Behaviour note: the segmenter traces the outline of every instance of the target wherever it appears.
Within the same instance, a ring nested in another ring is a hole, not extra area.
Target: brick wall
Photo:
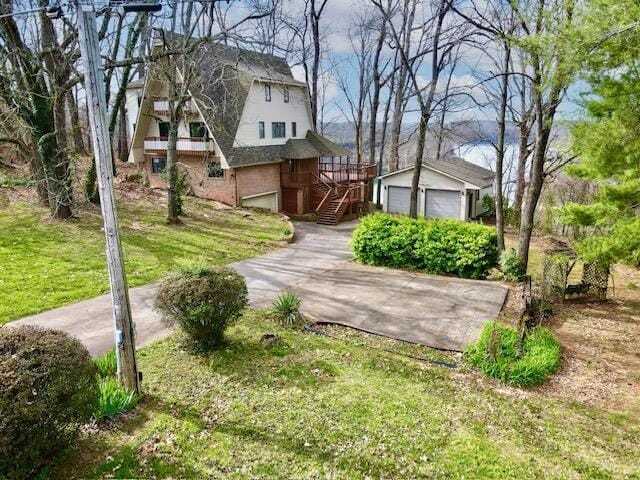
[[[178,159],[179,163],[179,169],[187,172],[187,177],[195,195],[199,197],[214,200],[232,206],[236,206],[235,189],[235,181],[236,169],[228,169],[224,170],[224,178],[209,178],[206,163],[202,158],[184,157]],[[166,188],[165,182],[162,179],[163,176],[151,173],[151,158],[145,158],[145,167],[151,188]]]
[[[237,175],[237,185],[238,199],[249,196],[276,191],[278,192],[278,208],[282,211],[282,198],[280,184],[280,164],[275,164],[252,166],[236,169]]]

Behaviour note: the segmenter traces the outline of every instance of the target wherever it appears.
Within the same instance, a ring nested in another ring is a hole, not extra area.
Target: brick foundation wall
[[[199,197],[214,200],[232,206],[236,206],[235,187],[235,183],[236,169],[228,169],[224,170],[224,178],[209,178],[205,161],[200,158],[186,157],[178,158],[179,166],[179,170],[187,172],[187,177],[194,194]],[[145,158],[145,167],[151,188],[160,188],[165,189],[166,185],[160,174],[152,174],[151,169],[151,158]]]
[[[236,169],[237,175],[237,183],[238,201],[247,196],[276,191],[278,192],[278,210],[282,211],[282,197],[280,185],[280,164],[269,164],[267,165],[261,165],[245,167]]]

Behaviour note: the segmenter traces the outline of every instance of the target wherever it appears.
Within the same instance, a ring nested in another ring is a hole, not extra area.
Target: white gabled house
[[[179,127],[177,146],[179,169],[186,172],[188,181],[195,195],[235,206],[259,207],[291,214],[316,213],[321,223],[336,223],[347,215],[356,215],[365,210],[369,192],[369,181],[375,176],[376,166],[352,163],[349,151],[316,133],[313,126],[308,89],[305,83],[295,80],[286,61],[278,57],[214,43],[206,43],[191,54],[199,69],[199,78],[191,90],[186,117]],[[161,174],[165,166],[168,129],[168,105],[166,84],[154,76],[152,67],[145,81],[127,90],[127,108],[132,136],[128,160],[142,166],[151,187],[166,188]]]
[[[473,219],[485,212],[481,201],[485,195],[494,196],[495,174],[489,170],[456,157],[451,157],[436,161],[427,161],[422,166],[419,184],[418,201],[418,215],[430,218],[453,218],[463,220]],[[380,177],[382,185],[382,203],[384,212],[409,214],[411,186],[414,166],[389,173]]]

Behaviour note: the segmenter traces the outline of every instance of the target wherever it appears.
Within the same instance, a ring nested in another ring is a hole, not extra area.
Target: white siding
[[[290,99],[288,103],[284,103],[283,84],[271,83],[271,102],[266,102],[265,97],[265,82],[255,80],[251,85],[241,117],[233,146],[246,146],[279,145],[283,144],[292,137],[292,122],[297,122],[297,138],[304,138],[307,131],[313,129],[311,121],[310,108],[306,87],[290,85],[288,86]],[[272,122],[286,122],[286,138],[272,138]],[[261,120],[265,125],[265,139],[259,139],[258,124]]]
[[[140,105],[141,115],[139,115],[139,125],[137,125],[135,135],[132,141],[129,157],[130,162],[144,163],[144,137],[159,137],[159,122],[169,120],[166,116],[155,114],[153,107],[153,98],[158,97],[165,98],[168,93],[166,86],[161,85],[157,82],[150,82]],[[178,137],[190,137],[189,123],[196,122],[205,122],[199,111],[197,114],[190,115],[181,122],[178,127]],[[221,160],[221,164],[223,168],[228,168],[228,164],[209,129],[209,137],[214,139],[214,147],[215,156]]]
[[[461,192],[460,213],[459,219],[466,219],[465,210],[466,203],[462,197],[462,194],[465,190],[465,183],[433,170],[423,165],[419,183],[420,190],[418,196],[418,216],[424,216],[425,196],[425,189],[449,190]],[[410,187],[414,170],[410,169],[399,173],[382,178],[382,192],[383,210],[388,212],[388,206],[386,200],[387,189],[384,187],[394,186]],[[377,186],[377,181],[373,183]]]

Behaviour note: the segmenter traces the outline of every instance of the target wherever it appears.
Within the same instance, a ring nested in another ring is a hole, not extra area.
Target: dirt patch
[[[631,410],[640,409],[640,353],[637,341],[640,336],[640,301],[628,301],[613,300],[605,303],[577,304],[566,304],[556,307],[556,312],[551,321],[551,327],[558,337],[563,347],[563,364],[560,372],[538,390],[546,395],[570,399],[611,410]]]

